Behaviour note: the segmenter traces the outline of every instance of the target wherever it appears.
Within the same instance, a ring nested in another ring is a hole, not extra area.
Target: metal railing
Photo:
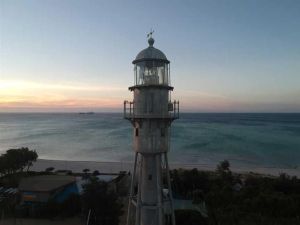
[[[175,101],[171,102],[168,103],[168,112],[169,113],[165,114],[150,112],[140,113],[136,113],[135,106],[135,104],[136,103],[125,100],[124,102],[124,106],[123,113],[125,119],[127,119],[131,120],[137,118],[151,118],[166,119],[170,119],[174,120],[179,118],[179,101]]]

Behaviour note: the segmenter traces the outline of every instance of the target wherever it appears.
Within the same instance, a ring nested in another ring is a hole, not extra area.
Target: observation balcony
[[[165,119],[174,120],[179,118],[179,101],[177,101],[169,102],[167,108],[168,106],[168,111],[167,113],[149,112],[144,112],[144,110],[137,109],[134,102],[130,102],[126,100],[124,102],[124,109],[123,114],[125,119],[131,120],[138,119]]]

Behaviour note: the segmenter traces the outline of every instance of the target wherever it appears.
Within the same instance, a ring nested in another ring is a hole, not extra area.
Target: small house
[[[76,185],[76,181],[75,177],[71,176],[55,175],[43,175],[41,176],[34,176],[28,177],[21,179],[19,186],[19,190],[21,194],[21,204],[25,204],[44,203],[48,202],[51,199],[57,202],[62,202],[66,199],[72,194],[78,194],[78,190]]]

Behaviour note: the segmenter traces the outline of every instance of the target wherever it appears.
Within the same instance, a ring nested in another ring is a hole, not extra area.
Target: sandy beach
[[[84,169],[88,168],[91,172],[97,170],[101,173],[118,173],[121,171],[131,171],[133,168],[133,162],[107,162],[85,161],[77,161],[57,160],[39,159],[32,166],[31,170],[36,171],[43,171],[47,168],[52,167],[56,170],[71,170],[72,172],[79,173]],[[242,173],[247,173],[252,172],[261,174],[277,176],[281,173],[285,173],[291,176],[295,176],[300,177],[300,169],[298,168],[293,169],[289,168],[264,167],[249,167],[245,168],[241,167],[236,167],[232,166],[231,169],[233,172]],[[170,169],[176,169],[180,168],[189,169],[197,168],[199,170],[212,171],[216,169],[216,165],[202,164],[190,164],[170,163]]]

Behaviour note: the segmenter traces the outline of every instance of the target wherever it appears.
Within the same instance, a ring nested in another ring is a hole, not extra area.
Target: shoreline
[[[121,171],[132,171],[133,167],[133,162],[112,162],[90,161],[82,161],[62,160],[42,159],[38,159],[29,170],[38,172],[45,171],[45,169],[50,167],[54,167],[54,170],[70,170],[75,173],[81,173],[83,169],[90,169],[90,172],[97,170],[101,173],[118,173]],[[300,179],[300,169],[281,168],[271,167],[240,167],[230,166],[231,170],[236,173],[256,173],[264,175],[279,176],[280,173],[285,173],[291,176],[296,176]],[[197,168],[198,170],[209,171],[215,171],[217,165],[203,164],[198,164],[176,163],[169,163],[170,169],[177,169],[181,168],[184,169],[190,169]]]

